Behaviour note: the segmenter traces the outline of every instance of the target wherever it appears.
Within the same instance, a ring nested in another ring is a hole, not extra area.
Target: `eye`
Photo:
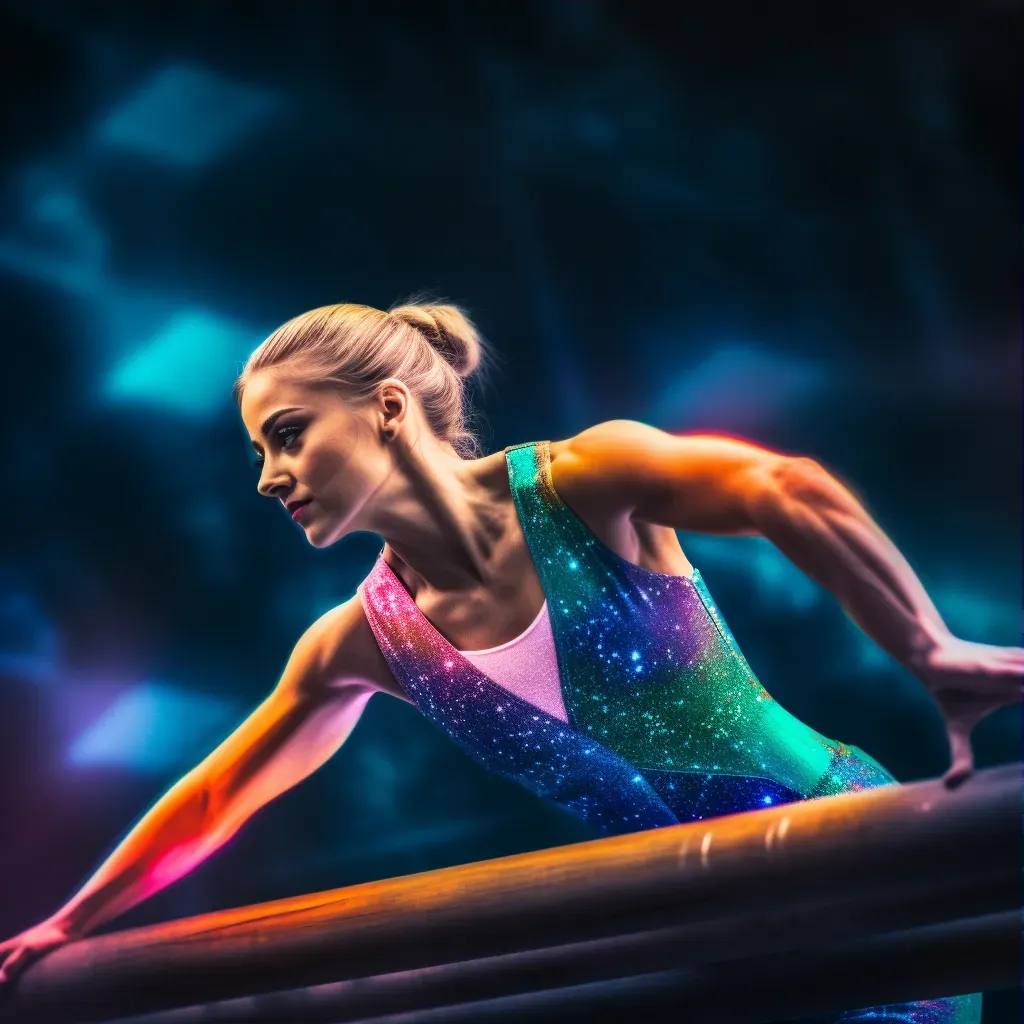
[[[281,446],[283,450],[288,450],[289,446],[288,441],[294,437],[301,433],[301,427],[294,426],[285,426],[280,428],[275,432],[278,437],[282,439]]]
[[[291,440],[301,433],[302,428],[296,425],[282,426],[273,432],[280,440],[280,447],[284,450],[289,450]],[[261,473],[265,461],[263,457],[257,453],[251,460],[251,466],[257,474]]]

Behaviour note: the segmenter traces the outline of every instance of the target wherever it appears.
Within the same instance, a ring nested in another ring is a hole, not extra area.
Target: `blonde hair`
[[[489,368],[491,355],[473,323],[460,307],[416,296],[385,311],[365,305],[341,304],[320,307],[299,315],[279,327],[251,353],[231,392],[240,404],[245,385],[253,373],[271,367],[282,367],[282,375],[292,381],[336,386],[345,396],[358,402],[371,396],[379,382],[391,376],[402,380],[417,399],[432,430],[441,441],[449,442],[462,459],[479,457],[480,443],[466,424],[471,418],[465,380],[475,373]]]

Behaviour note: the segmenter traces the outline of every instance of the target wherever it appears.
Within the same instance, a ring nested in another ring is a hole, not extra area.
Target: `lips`
[[[304,500],[298,500],[286,503],[285,506],[288,512],[294,516],[296,510],[308,504],[313,499],[306,499]]]

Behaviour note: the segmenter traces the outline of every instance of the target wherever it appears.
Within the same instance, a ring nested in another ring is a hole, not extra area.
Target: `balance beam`
[[[161,1020],[385,1020],[387,1014],[404,1013],[402,1020],[491,1020],[487,1013],[521,1012],[533,1019],[561,1001],[558,1019],[571,1019],[570,1003],[612,1009],[616,1000],[664,999],[673,993],[719,1006],[714,1019],[725,1020],[726,1002],[742,1003],[737,977],[751,1000],[750,980],[775,957],[781,978],[818,958],[819,976],[830,979],[823,999],[849,1006],[1015,985],[1019,955],[1021,764],[982,770],[951,792],[938,780],[891,786],[566,846],[133,929],[70,943],[28,967],[0,1015],[19,1024],[75,1024],[176,1009]],[[881,964],[889,954],[900,971],[874,971],[851,991],[844,956]],[[764,999],[769,1019],[818,1010],[774,1010]],[[762,1011],[737,1006],[738,1021]],[[973,947],[986,948],[986,957],[965,955]],[[473,1002],[477,1016],[456,1017]]]

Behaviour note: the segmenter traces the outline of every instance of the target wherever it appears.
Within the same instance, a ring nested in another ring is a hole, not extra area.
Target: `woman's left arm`
[[[925,684],[945,715],[951,750],[951,766],[945,777],[950,786],[962,781],[974,767],[969,735],[978,721],[997,708],[1020,701],[1024,690],[1024,649],[968,642],[952,635],[910,565],[850,490],[812,458],[789,456],[734,439],[705,435],[675,436],[634,421],[610,421],[577,435],[570,447],[579,477],[601,465],[604,494],[617,493],[633,517],[679,529],[738,534],[759,534],[770,540],[802,570],[833,593],[854,622]]]

